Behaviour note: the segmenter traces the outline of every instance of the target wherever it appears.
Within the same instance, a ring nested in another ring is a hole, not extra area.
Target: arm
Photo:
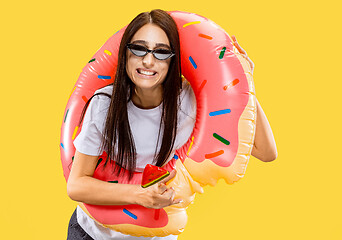
[[[256,101],[257,109],[256,126],[254,143],[251,154],[255,157],[262,161],[267,162],[275,160],[277,157],[277,150],[275,142],[271,128],[263,110],[259,103],[257,99]],[[235,36],[232,36],[233,44],[237,49],[242,56],[249,62],[251,69],[252,74],[254,69],[254,64],[248,56],[245,50],[241,48],[237,41]]]
[[[150,208],[162,208],[170,205],[179,203],[181,200],[174,200],[174,190],[166,187],[165,183],[175,176],[176,172],[174,171],[166,178],[162,181],[147,188],[143,188],[139,185],[123,184],[114,184],[99,180],[92,177],[98,160],[98,156],[94,156],[86,155],[76,151],[73,163],[67,184],[67,192],[69,197],[73,200],[90,204],[101,205],[115,205],[138,204]]]
[[[251,154],[255,157],[262,161],[267,162],[275,160],[277,157],[277,150],[273,134],[271,128],[263,110],[260,105],[257,99],[256,101],[257,107],[257,111],[256,126],[254,143]]]

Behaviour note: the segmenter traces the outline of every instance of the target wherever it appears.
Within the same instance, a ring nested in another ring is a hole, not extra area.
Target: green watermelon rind
[[[170,173],[167,171],[168,172],[158,178],[144,185],[141,186],[144,188],[148,187],[154,184],[168,176],[169,176]]]

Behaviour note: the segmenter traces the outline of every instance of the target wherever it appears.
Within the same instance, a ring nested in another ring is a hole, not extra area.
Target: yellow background
[[[341,8],[337,0],[315,1],[304,0],[272,1],[261,0],[229,1],[196,1],[192,0],[152,1],[75,1],[21,1],[2,2],[0,9],[1,35],[0,41],[1,95],[1,184],[0,229],[1,239],[66,239],[68,221],[76,205],[68,198],[60,161],[59,144],[60,130],[64,109],[73,86],[86,63],[110,36],[129,22],[138,13],[156,8],[193,12],[209,18],[225,29],[228,33],[236,35],[241,46],[246,50],[256,66],[254,76],[257,96],[271,124],[277,144],[279,156],[275,162],[267,163],[251,158],[245,177],[239,182],[231,186],[220,181],[216,187],[205,187],[205,194],[196,196],[194,204],[189,207],[189,223],[178,240],[207,239],[342,239],[341,174],[342,160],[340,152],[341,146],[341,70]]]

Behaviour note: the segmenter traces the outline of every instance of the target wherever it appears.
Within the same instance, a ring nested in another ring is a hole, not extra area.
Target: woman
[[[98,161],[98,156],[105,150],[111,158],[115,160],[119,169],[124,168],[130,172],[143,170],[144,166],[149,163],[159,166],[164,166],[172,158],[174,150],[183,145],[191,134],[195,121],[196,112],[194,95],[189,85],[181,81],[180,49],[179,38],[176,25],[172,18],[165,12],[161,10],[154,10],[149,13],[141,13],[128,25],[121,41],[118,58],[118,65],[114,84],[98,90],[90,103],[83,122],[82,130],[74,142],[76,149],[74,161],[67,184],[68,195],[73,200],[95,205],[117,205],[138,204],[148,208],[162,208],[179,203],[182,199],[174,199],[174,190],[166,187],[165,183],[174,177],[176,172],[172,171],[169,177],[159,183],[143,189],[139,185],[113,184],[101,181],[92,177]],[[78,207],[70,221],[67,239],[177,239],[173,236],[148,238],[128,236],[100,226]],[[276,153],[274,141],[271,130],[266,118],[258,104],[258,116],[255,144],[251,154],[264,161],[269,161],[275,158]],[[240,51],[244,51],[237,45],[235,37],[233,40]]]

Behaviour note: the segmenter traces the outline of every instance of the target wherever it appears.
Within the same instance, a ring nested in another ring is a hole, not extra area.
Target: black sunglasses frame
[[[136,44],[128,43],[126,46],[135,56],[142,57],[146,56],[149,53],[151,53],[154,57],[155,58],[159,60],[166,60],[174,56],[175,54],[172,50],[168,50],[170,51],[170,55],[166,58],[161,59],[157,57],[155,52],[161,49],[157,49],[151,50],[149,49],[144,46]],[[143,55],[138,55],[132,51],[131,46],[138,46],[144,48],[145,52],[145,54]]]

